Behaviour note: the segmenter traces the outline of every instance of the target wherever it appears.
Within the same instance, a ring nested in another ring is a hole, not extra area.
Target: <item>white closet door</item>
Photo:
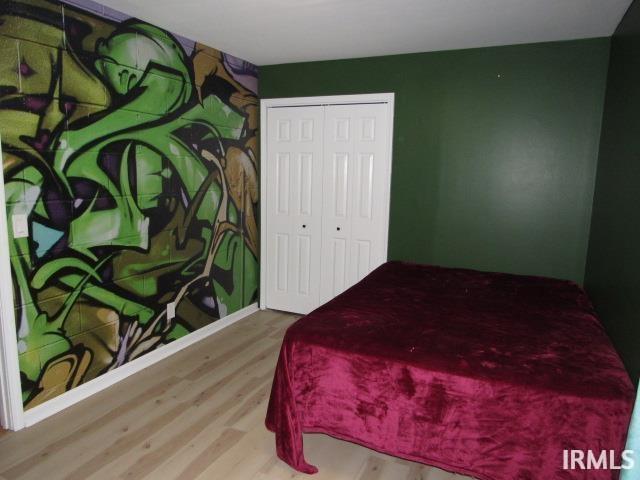
[[[316,308],[319,304],[320,266],[322,207],[322,151],[324,106],[271,108],[268,112],[266,173],[267,177],[266,208],[267,235],[266,241],[267,263],[267,307],[305,314]]]
[[[349,286],[348,275],[349,269],[351,228],[353,160],[354,150],[351,106],[326,107],[325,113],[323,183],[323,200],[320,303],[323,304],[342,292]]]
[[[321,303],[326,302],[357,282],[378,266],[386,261],[386,245],[388,209],[388,187],[390,174],[388,108],[387,104],[350,105],[326,106],[325,113],[323,187],[323,224],[320,299]]]

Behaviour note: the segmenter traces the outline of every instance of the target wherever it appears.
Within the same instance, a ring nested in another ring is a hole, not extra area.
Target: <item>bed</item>
[[[344,293],[291,325],[285,335],[275,373],[265,425],[275,433],[278,457],[300,472],[315,473],[318,469],[305,461],[302,433],[322,433],[385,453],[485,480],[617,479],[618,470],[563,470],[563,450],[614,450],[620,457],[633,405],[634,388],[582,288],[571,282],[545,278],[436,267],[399,262],[387,262]]]

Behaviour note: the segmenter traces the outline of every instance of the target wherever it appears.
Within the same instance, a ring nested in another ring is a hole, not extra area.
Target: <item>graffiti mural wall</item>
[[[0,4],[0,116],[12,272],[24,406],[28,409],[254,302],[257,295],[258,245],[257,214],[257,68],[246,62],[93,3],[74,5],[45,0],[3,0]],[[14,216],[28,218],[29,237],[14,238],[11,223]],[[168,320],[165,305],[173,300],[177,305],[177,317]]]

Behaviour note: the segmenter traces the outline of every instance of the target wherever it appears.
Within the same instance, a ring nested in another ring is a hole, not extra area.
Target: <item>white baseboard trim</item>
[[[254,303],[244,308],[157,349],[81,385],[42,404],[25,411],[24,416],[24,425],[28,427],[71,406],[92,395],[103,390],[132,375],[172,355],[181,350],[198,342],[245,317],[258,311],[258,304]]]

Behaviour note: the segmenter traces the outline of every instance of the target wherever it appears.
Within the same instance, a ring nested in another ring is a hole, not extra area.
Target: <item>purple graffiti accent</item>
[[[94,14],[105,19],[108,19],[119,23],[132,17],[131,16],[119,11],[103,5],[92,0],[60,0],[61,2],[71,6]]]
[[[128,351],[127,345],[129,337],[129,335],[125,334],[120,336],[120,347],[118,350],[117,356],[114,360],[114,365],[121,365],[127,362],[126,356],[126,352]]]
[[[30,146],[35,150],[41,154],[44,154],[47,150],[50,144],[51,138],[51,132],[48,130],[42,129],[44,130],[39,130],[34,138],[22,137],[23,141]]]
[[[44,112],[50,103],[50,99],[44,95],[28,95],[24,97],[24,109],[30,112],[38,114]]]
[[[107,152],[102,154],[101,158],[99,160],[99,165],[105,172],[111,181],[115,184],[119,184],[120,170],[120,156],[115,153]]]
[[[66,116],[69,117],[74,114],[77,108],[77,102],[70,100],[66,100],[63,102],[63,106]]]
[[[79,24],[75,22],[69,22],[69,23],[66,28],[67,38],[77,38],[81,36],[81,31],[79,27]]]
[[[51,138],[51,134],[49,130],[39,130],[37,137],[33,140],[31,144],[35,150],[42,154],[46,151],[50,143]]]
[[[57,201],[46,203],[47,212],[48,212],[50,220],[54,225],[63,227],[70,222],[72,214],[71,213],[71,204],[68,202],[64,202]]]
[[[104,5],[104,18],[112,20],[118,23],[122,22],[132,17],[131,16],[119,11],[111,8]]]
[[[109,20],[119,23],[132,18],[132,16],[104,5],[102,5],[92,0],[61,0],[62,2],[74,7],[87,11]],[[195,49],[195,43],[194,41],[180,35],[170,32],[182,46],[189,57]]]
[[[191,56],[195,50],[195,46],[196,42],[187,38],[172,32],[171,33],[180,44],[183,48],[187,56]]]
[[[21,61],[19,67],[19,72],[22,77],[26,78],[30,77],[36,73],[27,62],[23,61]]]
[[[257,67],[251,63],[229,54],[223,53],[224,63],[234,79],[241,83],[244,87],[257,94],[258,88]],[[71,6],[94,14],[106,19],[119,23],[132,18],[132,16],[106,6],[92,0],[59,0],[63,3]],[[169,31],[183,48],[187,56],[194,54],[196,42],[181,35]],[[78,33],[70,30],[68,33],[73,35]]]
[[[73,193],[76,198],[75,200],[76,204],[76,208],[80,206],[82,202],[86,199],[95,197],[96,189],[95,183],[86,180],[74,178],[71,182]]]
[[[93,211],[104,210],[109,210],[117,208],[117,204],[113,198],[106,196],[97,196],[93,202]]]
[[[64,229],[70,221],[72,216],[72,204],[65,195],[63,196],[62,192],[55,188],[43,188],[43,202],[46,208],[49,218],[49,222],[54,228]]]
[[[46,204],[49,214],[54,222],[60,222],[60,220],[68,220],[70,217],[68,206],[66,204],[57,202],[56,203],[50,202]]]
[[[247,61],[226,53],[222,53],[225,66],[235,80],[254,93],[258,94],[258,70],[256,66]]]
[[[90,0],[60,0],[62,3],[70,5],[86,11],[102,16],[104,15],[104,6],[94,1]]]
[[[53,203],[57,203],[65,201],[66,199],[58,190],[50,188],[43,189],[44,204]]]

